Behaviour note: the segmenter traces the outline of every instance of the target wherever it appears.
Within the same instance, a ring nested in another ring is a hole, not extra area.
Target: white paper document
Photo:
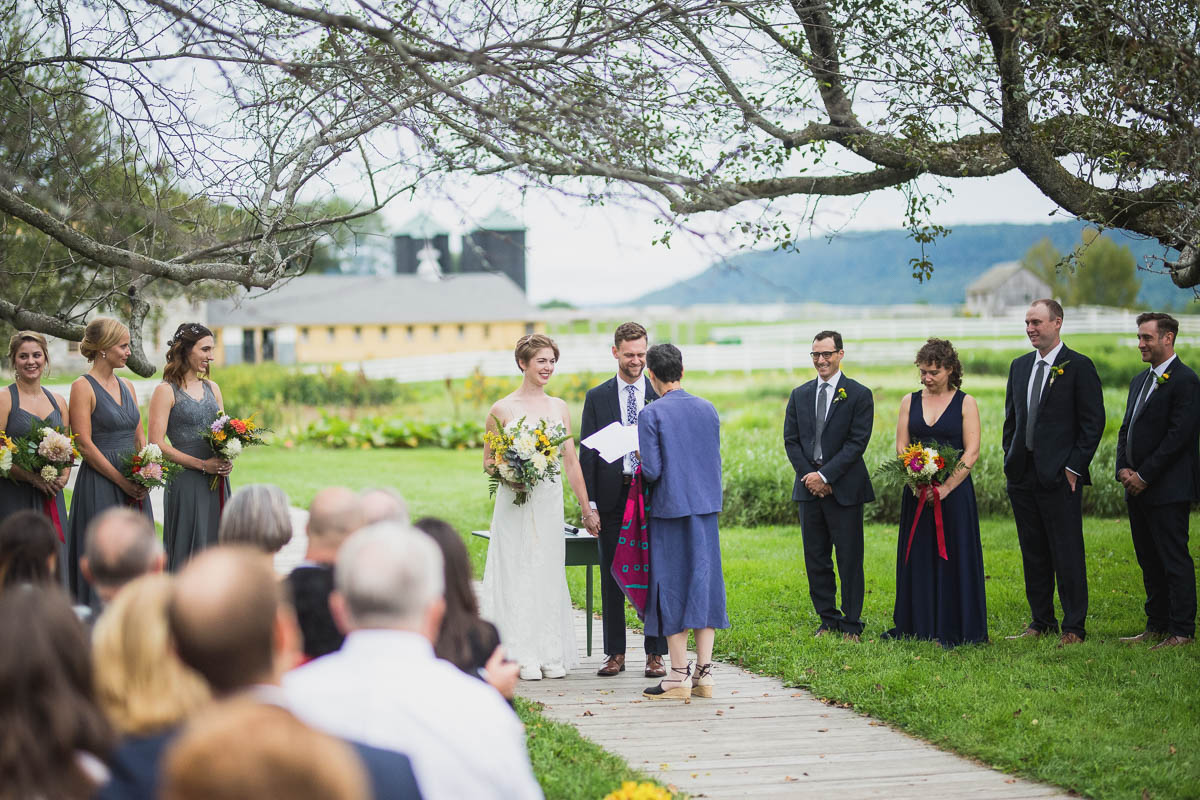
[[[627,426],[617,421],[581,440],[583,445],[595,450],[606,462],[611,463],[638,449],[638,429],[636,424]]]

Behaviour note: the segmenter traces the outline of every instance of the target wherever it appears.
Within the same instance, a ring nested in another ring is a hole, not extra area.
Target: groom
[[[625,595],[611,572],[631,480],[636,464],[633,453],[610,465],[589,447],[581,447],[580,462],[591,506],[598,512],[600,519],[599,540],[604,651],[607,658],[597,675],[608,677],[615,676],[625,669],[626,634],[625,619]],[[616,328],[612,353],[618,366],[617,375],[588,391],[582,412],[580,441],[617,420],[626,425],[635,424],[642,407],[659,397],[643,374],[648,344],[647,333],[643,325],[628,321]],[[665,637],[645,636],[644,648],[646,655],[645,677],[660,678],[666,675],[663,657],[668,651]]]
[[[821,620],[815,636],[840,632],[845,639],[858,642],[863,628],[861,613],[864,601],[863,538],[864,504],[875,499],[863,456],[871,436],[874,416],[873,397],[869,389],[842,374],[839,367],[844,355],[842,336],[836,331],[822,331],[814,337],[811,354],[818,377],[792,390],[784,424],[784,446],[796,474],[793,496],[798,506],[811,599]],[[841,585],[841,610],[838,609],[833,557],[835,549]]]

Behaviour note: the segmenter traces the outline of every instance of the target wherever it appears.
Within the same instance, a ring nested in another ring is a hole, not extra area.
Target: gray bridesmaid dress
[[[67,571],[69,587],[79,605],[98,606],[98,600],[79,569],[79,558],[84,554],[86,529],[91,519],[110,507],[126,504],[138,510],[139,502],[133,500],[117,485],[92,468],[85,459],[79,470],[72,496],[69,530],[67,537]],[[91,419],[91,437],[93,443],[113,466],[121,470],[125,459],[136,451],[136,431],[141,422],[139,410],[124,380],[119,381],[121,396],[120,405],[91,375],[84,375],[93,388],[96,400]],[[153,514],[149,497],[140,502],[141,510],[153,523]]]
[[[228,478],[220,479],[215,490],[209,488],[213,476],[186,467],[168,486],[165,492],[163,535],[169,571],[178,571],[192,555],[216,543],[221,510],[231,491]],[[175,385],[170,384],[174,395],[174,404],[169,414],[166,432],[173,448],[203,461],[216,455],[201,433],[217,416],[219,405],[209,382],[202,381],[203,397],[199,402]]]
[[[27,482],[10,478],[0,480],[0,523],[12,513],[22,510],[32,510],[43,513],[48,513],[45,495]],[[11,409],[3,430],[11,437],[25,436],[30,433],[36,416],[19,407],[19,395],[16,383],[8,386],[11,399]],[[49,426],[61,428],[65,425],[62,415],[53,395],[43,387],[43,391],[54,410],[42,422]],[[64,493],[60,492],[54,500],[61,527],[60,536],[65,537],[68,525]],[[59,551],[59,562],[63,564],[64,545],[60,538]],[[59,572],[66,574],[65,565]]]

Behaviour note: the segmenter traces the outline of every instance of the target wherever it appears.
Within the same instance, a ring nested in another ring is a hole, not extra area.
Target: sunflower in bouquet
[[[496,471],[489,474],[489,494],[494,497],[502,481],[515,487],[514,505],[522,505],[527,501],[529,490],[538,483],[558,475],[561,468],[560,446],[569,438],[564,426],[558,422],[550,423],[541,418],[535,423],[527,423],[525,416],[504,425],[493,415],[497,430],[484,432],[484,441],[490,448]]]
[[[235,418],[220,410],[211,424],[201,432],[201,437],[208,443],[219,458],[231,461],[241,454],[244,447],[267,444],[260,434],[268,430],[254,422],[255,413],[246,418]],[[222,476],[216,475],[210,483],[210,489],[215,490]]]
[[[901,482],[916,495],[921,494],[924,487],[937,487],[942,485],[959,469],[963,467],[961,460],[962,451],[948,446],[936,443],[929,445],[919,442],[911,443],[901,454],[886,459],[880,466],[876,474],[889,480]]]

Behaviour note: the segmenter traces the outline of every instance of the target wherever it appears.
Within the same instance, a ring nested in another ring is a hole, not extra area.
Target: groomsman
[[[1194,564],[1188,548],[1190,505],[1200,499],[1200,383],[1195,372],[1180,360],[1173,350],[1179,323],[1166,313],[1143,313],[1137,317],[1139,351],[1150,367],[1131,381],[1124,419],[1119,432],[1116,461],[1116,478],[1124,485],[1134,547],[1145,585],[1147,625],[1142,633],[1121,639],[1131,643],[1161,640],[1152,650],[1193,643],[1197,602]]]
[[[1063,614],[1060,646],[1083,642],[1088,600],[1082,521],[1082,487],[1091,484],[1089,466],[1101,438],[1105,423],[1102,389],[1094,364],[1085,356],[1065,346],[1060,337],[1064,308],[1054,299],[1035,300],[1025,316],[1026,333],[1035,350],[1012,361],[1006,391],[1003,437],[1004,469],[1022,555],[1027,598],[1031,609],[1031,621],[1024,632],[1007,638],[1036,637],[1060,631],[1053,606],[1056,581]]]
[[[821,622],[814,635],[840,632],[846,640],[859,641],[863,626],[861,618],[865,584],[863,569],[863,505],[875,499],[863,456],[871,436],[874,415],[872,394],[867,388],[842,374],[839,367],[844,356],[842,335],[834,331],[820,331],[813,340],[811,355],[818,377],[794,389],[789,399],[784,424],[784,446],[796,474],[793,496],[798,506],[811,599]],[[837,605],[837,589],[833,559],[835,549],[841,586],[841,609]]]
[[[601,526],[599,540],[604,651],[607,658],[597,675],[609,677],[624,671],[626,649],[625,596],[611,571],[632,475],[638,463],[633,453],[611,464],[602,459],[594,449],[583,447],[580,454],[580,462],[591,506],[598,512]],[[580,440],[616,421],[629,425],[635,424],[644,405],[658,397],[647,378],[643,376],[648,342],[647,330],[637,322],[627,322],[616,328],[612,353],[617,362],[617,375],[588,391],[582,412]],[[644,643],[646,655],[645,677],[660,678],[666,675],[663,657],[668,651],[666,637],[646,636]]]

